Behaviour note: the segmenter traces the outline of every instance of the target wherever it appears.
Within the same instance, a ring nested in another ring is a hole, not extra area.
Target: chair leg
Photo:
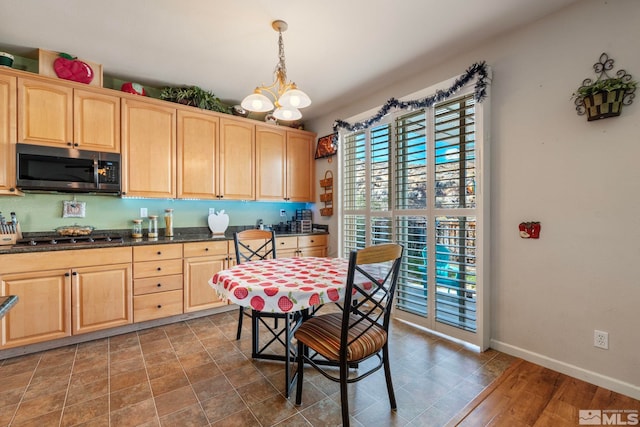
[[[239,307],[239,315],[237,333],[236,340],[240,340],[241,336],[243,322],[244,312],[244,307],[240,306],[242,307]]]
[[[297,378],[296,397],[295,401],[297,406],[300,406],[302,403],[302,391],[303,383],[304,361],[304,354],[306,350],[304,344],[300,341],[298,341],[297,346],[297,359],[298,363],[297,370]]]
[[[350,424],[348,402],[348,396],[347,381],[349,373],[348,370],[348,362],[345,361],[344,363],[340,363],[340,393],[341,401],[342,417],[342,421],[343,427],[349,427]]]
[[[389,359],[388,343],[383,346],[383,360],[385,376],[386,383],[389,397],[390,405],[392,410],[396,410],[397,406],[392,381],[390,368]]]

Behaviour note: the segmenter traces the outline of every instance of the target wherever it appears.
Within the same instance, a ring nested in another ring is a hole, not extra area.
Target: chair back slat
[[[400,269],[401,260],[404,248],[397,244],[380,244],[357,250],[352,251],[349,258],[349,263],[345,294],[340,350],[341,356],[346,359],[348,346],[367,333],[370,329],[375,327],[388,331],[391,310]],[[354,330],[361,330],[355,335]]]
[[[276,252],[275,231],[250,229],[234,233],[234,242],[236,257],[236,263],[240,264],[251,261],[276,258]],[[255,245],[256,241],[260,242],[258,247],[251,247],[252,244]]]

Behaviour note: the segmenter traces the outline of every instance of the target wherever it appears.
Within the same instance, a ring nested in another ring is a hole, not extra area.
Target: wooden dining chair
[[[342,420],[344,426],[349,426],[349,417],[347,385],[365,378],[383,367],[391,409],[396,410],[396,402],[392,382],[389,362],[388,339],[390,316],[404,248],[397,244],[380,244],[352,251],[350,255],[343,307],[342,312],[318,315],[305,320],[296,331],[298,363],[296,401],[297,406],[302,403],[303,374],[305,364],[311,365],[327,378],[340,384]],[[378,363],[363,372],[359,370],[356,376],[349,377],[349,366],[364,367],[359,363],[375,356]],[[339,366],[339,375],[335,375],[335,368],[328,368],[327,363]]]
[[[276,258],[276,243],[275,232],[271,230],[249,229],[234,233],[234,241],[236,260],[236,264],[241,264],[246,262],[253,261]],[[244,307],[240,306],[239,311],[239,316],[236,339],[239,340],[241,336],[244,315],[251,317],[252,315],[251,311],[247,312]]]

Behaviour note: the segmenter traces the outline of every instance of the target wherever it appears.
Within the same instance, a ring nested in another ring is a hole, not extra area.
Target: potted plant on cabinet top
[[[626,73],[624,70],[620,70],[616,73],[616,77],[609,77],[605,71],[613,69],[613,59],[608,58],[607,54],[603,53],[600,57],[600,61],[593,66],[598,76],[595,82],[590,79],[585,79],[582,84],[572,95],[579,115],[587,114],[588,121],[617,116],[621,113],[622,105],[627,105],[631,104],[634,97],[634,93],[637,86],[637,82],[633,80],[631,75]]]
[[[192,86],[188,87],[168,87],[163,89],[160,95],[161,99],[169,101],[213,111],[229,114],[231,113],[231,108],[225,104],[211,92],[202,89],[196,86]]]

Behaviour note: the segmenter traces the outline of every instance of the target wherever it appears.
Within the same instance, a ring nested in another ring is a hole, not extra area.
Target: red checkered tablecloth
[[[297,257],[295,258],[281,258],[248,262],[217,273],[209,280],[209,284],[214,288],[222,299],[246,307],[265,312],[285,312],[298,311],[316,305],[343,300],[348,267],[348,260],[340,258]]]

